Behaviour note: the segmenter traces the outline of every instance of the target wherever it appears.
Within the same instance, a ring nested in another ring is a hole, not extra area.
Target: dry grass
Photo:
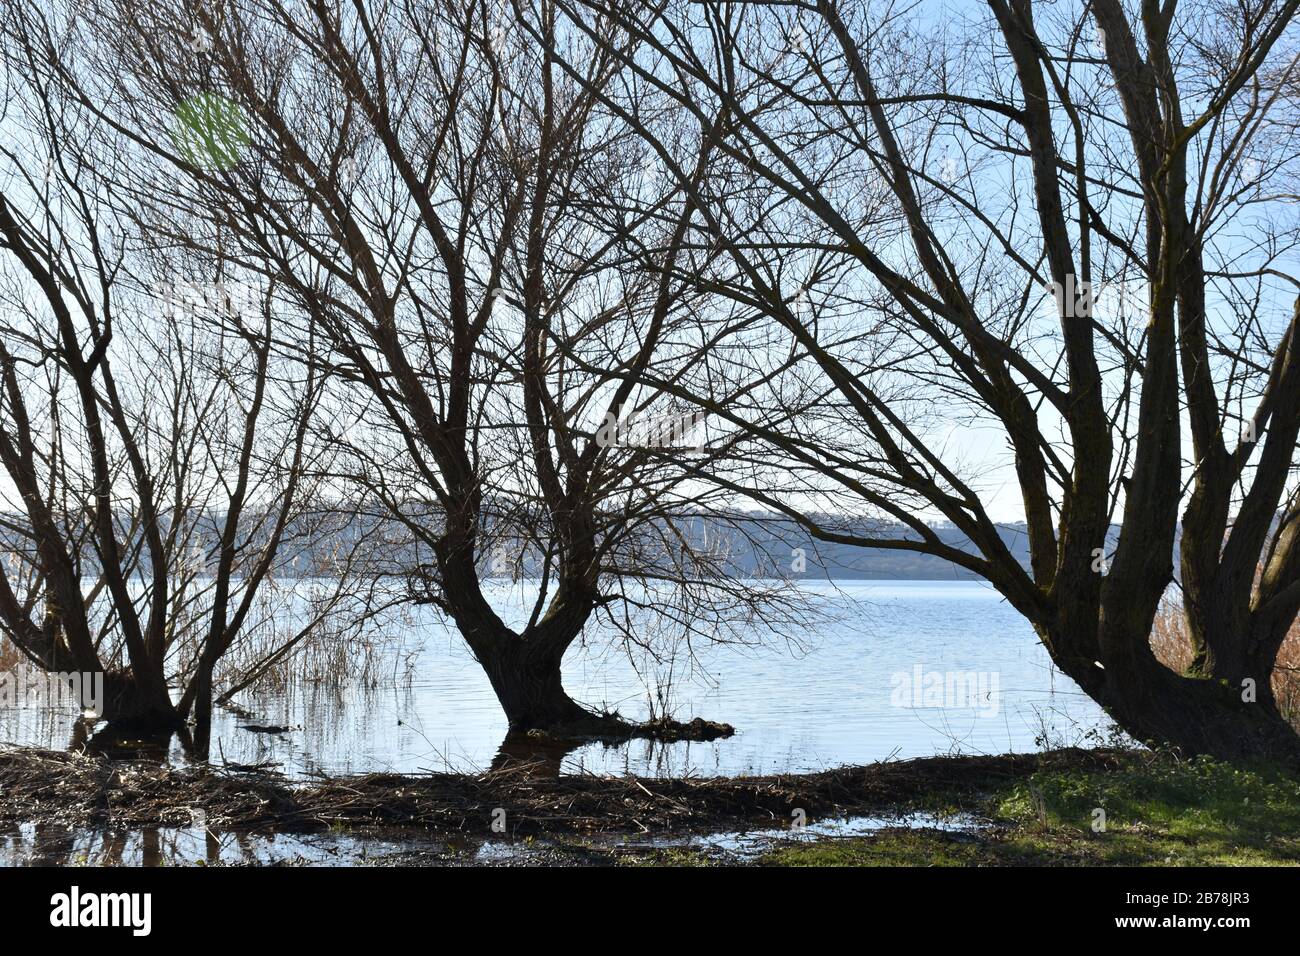
[[[1190,666],[1192,659],[1192,648],[1181,606],[1173,602],[1166,602],[1156,617],[1150,639],[1151,646],[1155,656],[1164,664],[1180,674]],[[1272,681],[1273,690],[1282,712],[1300,728],[1300,618],[1292,626],[1280,649]]]
[[[285,644],[285,635],[263,628],[242,638],[221,661],[217,677],[219,691],[242,682],[257,668],[256,679],[250,689],[261,692],[285,692],[297,686],[340,688],[345,686],[376,687],[383,681],[410,681],[412,670],[411,655],[394,650],[392,641],[379,636],[364,634],[348,635],[327,627],[312,634],[286,654],[276,657],[275,652]]]
[[[298,686],[339,688],[346,685],[372,688],[387,680],[396,683],[409,682],[413,674],[413,654],[392,651],[393,642],[367,634],[348,635],[329,629],[321,629],[293,648],[292,652],[260,668],[251,690],[284,692]],[[269,659],[284,642],[284,635],[260,628],[255,633],[238,643],[222,661],[218,672],[218,688],[227,687],[244,678],[250,668]],[[7,638],[0,637],[0,673],[10,672],[22,667],[32,667]],[[109,666],[124,666],[124,661],[114,659]]]
[[[682,779],[535,775],[527,764],[474,775],[438,774],[416,777],[374,774],[295,785],[270,772],[115,763],[98,756],[55,751],[16,749],[0,752],[0,819],[133,827],[190,825],[193,811],[202,809],[210,827],[250,829],[309,830],[333,826],[417,827],[445,833],[485,830],[495,808],[505,808],[511,832],[516,834],[622,832],[705,832],[728,826],[788,824],[796,807],[817,818],[903,809],[922,801],[977,794],[1059,763],[1101,770],[1123,759],[1119,752],[1075,750],[987,757],[939,757],[845,768],[818,773],[755,777]]]

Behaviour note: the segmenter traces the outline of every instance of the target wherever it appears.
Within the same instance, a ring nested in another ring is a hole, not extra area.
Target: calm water
[[[1045,735],[1050,744],[1074,743],[1110,725],[1096,706],[1052,666],[1029,626],[991,588],[976,582],[920,582],[855,582],[816,591],[827,621],[801,635],[797,645],[698,647],[668,663],[634,655],[595,636],[584,646],[574,646],[565,660],[565,682],[572,696],[592,706],[615,708],[627,716],[646,717],[652,700],[667,699],[674,717],[723,720],[738,728],[733,738],[710,743],[587,745],[563,758],[566,772],[711,775],[815,770],[839,765],[944,753],[995,753],[1038,749]],[[392,675],[375,686],[295,687],[286,692],[242,694],[236,701],[251,717],[221,712],[214,730],[213,759],[252,764],[273,761],[291,775],[377,771],[476,770],[490,765],[507,728],[485,676],[453,631],[432,613],[414,619],[377,671]],[[0,707],[0,741],[63,748],[70,738],[68,714]],[[494,603],[507,618],[526,613],[526,595],[503,589]],[[247,722],[295,727],[283,735],[258,734],[239,728]],[[923,682],[939,683],[938,698],[910,688],[919,667]],[[964,679],[943,697],[943,678],[957,673]]]

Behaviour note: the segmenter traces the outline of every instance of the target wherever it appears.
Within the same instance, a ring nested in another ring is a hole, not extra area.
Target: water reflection
[[[306,834],[221,832],[201,824],[183,828],[151,828],[131,831],[114,828],[72,828],[59,824],[0,824],[0,866],[201,866],[359,864],[381,857],[421,851],[440,852],[446,845],[403,838],[400,842],[382,837],[357,838],[327,832]]]
[[[139,731],[124,730],[109,724],[77,717],[74,722],[68,751],[97,755],[113,760],[133,760],[161,764],[168,761],[175,742],[188,757],[197,756],[187,728],[142,735]]]
[[[500,835],[475,837],[466,833],[436,838],[384,832],[349,835],[328,831],[308,833],[222,832],[198,822],[190,827],[125,830],[113,828],[71,828],[57,824],[0,824],[0,866],[335,866],[412,863],[498,865],[613,862],[622,850],[642,851],[678,848],[696,849],[724,863],[742,863],[778,846],[825,837],[837,838],[872,835],[886,829],[923,829],[966,834],[987,827],[990,822],[966,815],[912,813],[899,816],[834,818],[812,822],[798,831],[786,827],[687,835],[648,835],[592,834],[578,843],[547,838],[517,839]]]
[[[566,757],[587,745],[578,741],[544,738],[517,732],[507,732],[505,737],[491,763],[491,770],[515,769],[525,771],[535,776],[550,777],[559,777]]]
[[[668,710],[681,721],[697,717],[735,724],[736,737],[706,743],[631,741],[611,747],[597,742],[576,748],[512,738],[486,678],[455,632],[430,609],[416,609],[400,645],[372,669],[389,677],[327,686],[301,682],[238,696],[233,707],[215,712],[210,752],[213,763],[276,768],[296,778],[366,772],[478,771],[521,761],[537,763],[537,772],[674,776],[813,771],[839,765],[951,752],[994,753],[1081,742],[1108,723],[1098,708],[1053,668],[1028,625],[991,590],[975,582],[867,582],[845,585],[845,593],[821,596],[839,614],[818,633],[803,634],[799,646],[701,647],[672,659],[633,658],[595,632],[565,658],[565,683],[576,698],[593,707],[615,709],[637,720]],[[921,665],[928,672],[991,672],[997,674],[1001,705],[993,713],[978,700],[937,708],[897,706],[892,679]],[[68,746],[72,714],[5,707],[0,710],[0,741],[59,749]],[[120,755],[132,743],[83,728],[71,732],[72,745]],[[187,741],[147,742],[152,759],[187,760]],[[517,589],[494,600],[504,616],[531,608],[527,592]]]

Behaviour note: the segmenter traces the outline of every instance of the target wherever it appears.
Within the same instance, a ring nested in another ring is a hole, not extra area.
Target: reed
[[[1181,605],[1175,601],[1166,601],[1156,615],[1150,638],[1150,645],[1156,657],[1166,666],[1179,673],[1183,672],[1191,665],[1193,653],[1185,617]],[[1272,679],[1274,695],[1284,716],[1294,725],[1300,728],[1300,619],[1296,620],[1290,629],[1280,649]]]

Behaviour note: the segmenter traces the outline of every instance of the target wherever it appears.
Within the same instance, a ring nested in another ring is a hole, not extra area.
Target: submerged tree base
[[[616,713],[590,713],[573,720],[545,728],[533,729],[517,732],[522,736],[535,740],[544,741],[620,743],[635,739],[641,739],[665,742],[686,741],[709,741],[728,738],[735,734],[733,725],[696,718],[686,723],[665,717],[641,722],[628,720]]]
[[[562,772],[564,759],[587,744],[598,743],[613,746],[639,739],[666,742],[688,741],[703,742],[727,738],[736,732],[731,725],[697,718],[685,723],[668,718],[639,722],[628,721],[617,714],[590,714],[585,712],[581,718],[544,729],[512,730],[508,733],[491,765],[491,770],[519,769],[536,776],[558,777]]]

